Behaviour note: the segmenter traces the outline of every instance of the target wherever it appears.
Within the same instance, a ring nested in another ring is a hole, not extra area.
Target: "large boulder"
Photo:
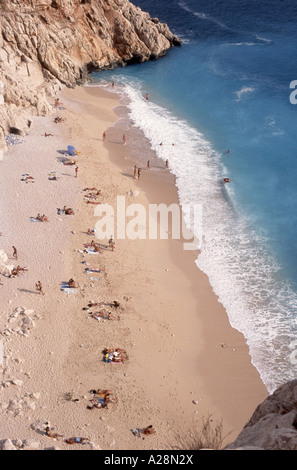
[[[257,408],[251,418],[237,438],[232,444],[227,446],[225,450],[253,448],[268,450],[297,450],[297,379],[280,387],[261,404]]]

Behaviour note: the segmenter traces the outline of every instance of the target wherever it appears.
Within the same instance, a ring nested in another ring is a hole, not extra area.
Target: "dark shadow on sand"
[[[107,143],[111,143],[120,145],[124,145],[123,144],[122,142],[109,140],[110,141],[104,141]]]
[[[37,294],[35,295],[40,295],[39,292],[32,291],[27,289],[22,288],[18,288],[18,291],[26,293]]]
[[[122,175],[127,177],[135,179],[134,178],[134,176],[132,174],[122,173],[121,172]]]

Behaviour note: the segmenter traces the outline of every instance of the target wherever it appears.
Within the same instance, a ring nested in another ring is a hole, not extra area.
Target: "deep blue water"
[[[168,25],[183,41],[182,47],[173,49],[161,60],[96,74],[94,78],[101,83],[109,83],[112,79],[121,84],[130,101],[130,116],[134,123],[142,129],[161,159],[169,159],[171,171],[175,173],[181,203],[201,203],[203,208],[203,242],[197,264],[209,276],[212,287],[227,310],[231,324],[245,335],[250,348],[252,359],[269,391],[284,381],[294,378],[297,369],[294,352],[294,341],[297,337],[297,207],[297,106],[290,103],[290,82],[297,79],[297,2],[292,0],[134,0],[133,3]],[[150,92],[150,103],[144,103],[143,95]],[[230,177],[230,185],[222,184],[223,177]],[[158,145],[161,141],[166,144],[161,149]]]

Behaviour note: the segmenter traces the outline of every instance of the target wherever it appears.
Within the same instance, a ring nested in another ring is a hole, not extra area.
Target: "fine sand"
[[[63,109],[54,110],[52,116],[34,119],[29,135],[21,139],[22,143],[11,147],[0,167],[1,211],[0,246],[9,256],[9,264],[29,268],[15,279],[0,276],[1,305],[0,328],[5,357],[2,371],[0,439],[28,439],[39,442],[41,448],[57,447],[61,449],[82,450],[91,448],[104,450],[189,448],[193,444],[195,431],[211,415],[213,427],[221,422],[225,445],[236,437],[267,393],[256,369],[252,366],[247,345],[242,335],[230,327],[226,312],[213,292],[207,278],[194,264],[199,253],[183,250],[183,241],[116,238],[114,251],[108,245],[108,238],[99,240],[85,232],[94,228],[100,217],[94,213],[96,205],[87,203],[85,188],[96,188],[102,191],[102,195],[88,201],[109,204],[116,211],[118,195],[125,197],[125,205],[140,204],[148,211],[148,204],[178,203],[173,176],[154,155],[150,155],[151,169],[143,168],[139,181],[133,178],[133,167],[142,163],[131,157],[130,141],[141,138],[143,146],[149,145],[128,123],[116,89],[108,91],[93,87],[62,91]],[[91,397],[89,390],[110,389],[116,401],[106,409],[88,409]],[[92,444],[67,446],[61,437],[54,442],[42,434],[46,422],[59,434],[67,438],[74,436],[89,438]],[[123,364],[104,363],[102,351],[105,347],[125,349],[129,359]],[[67,145],[72,145],[81,153],[77,158],[78,174],[75,178],[75,166],[65,166],[62,162]],[[115,319],[97,321],[89,313],[100,311],[101,307],[85,310],[90,301],[102,302],[104,311],[112,313]],[[66,293],[60,290],[61,282],[67,282],[71,277],[79,284],[76,293]],[[100,243],[102,254],[84,254],[84,245],[93,241]],[[131,430],[144,428],[153,424],[156,434],[135,436]],[[48,215],[49,222],[29,222],[39,213]],[[66,206],[74,209],[75,215],[58,214],[57,209]],[[36,281],[42,281],[45,296],[35,291]],[[24,174],[33,175],[35,183],[20,181]],[[19,259],[12,259],[12,245],[17,246]],[[13,314],[18,306],[32,310],[25,313]],[[25,332],[22,322],[29,317],[33,320]],[[57,181],[49,180],[49,173],[56,171]],[[87,265],[100,272],[85,273]],[[61,116],[65,122],[53,123],[56,116]],[[127,145],[122,145],[123,132],[127,138]],[[121,304],[117,308],[112,305],[115,300]],[[107,136],[106,142],[102,137],[104,130]]]

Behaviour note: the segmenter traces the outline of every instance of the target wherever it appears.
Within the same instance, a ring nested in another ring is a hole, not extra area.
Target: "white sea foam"
[[[247,94],[253,93],[255,90],[255,89],[251,87],[245,87],[247,86],[243,87],[239,90],[235,92],[236,97],[237,97],[235,101],[239,102],[240,100],[241,102],[242,97]]]
[[[258,45],[258,43],[252,42],[240,42],[236,43],[227,43],[222,46],[227,47],[228,47],[232,46],[237,47],[245,46],[250,47]]]
[[[257,40],[258,40],[264,43],[264,45],[269,45],[273,43],[274,42],[270,39],[261,37],[257,35],[256,36]]]
[[[275,262],[265,235],[254,230],[252,220],[237,207],[234,185],[221,183],[224,177],[229,176],[224,165],[224,156],[219,154],[198,130],[160,106],[144,99],[145,91],[141,91],[141,84],[124,79],[123,86],[131,119],[136,127],[141,129],[160,159],[169,160],[170,169],[176,175],[176,184],[181,205],[202,204],[203,216],[203,236],[201,252],[196,262],[198,267],[207,274],[213,289],[226,309],[232,326],[242,332],[247,340],[253,363],[257,368],[267,389],[271,392],[284,381],[295,378],[297,367],[290,359],[294,353],[292,346],[297,329],[297,295],[280,276],[280,268]],[[194,230],[190,214],[185,213],[186,222],[189,229]]]
[[[216,18],[206,14],[202,12],[200,12],[193,10],[183,1],[182,1],[178,3],[178,4],[181,8],[189,13],[190,13],[196,17],[201,20],[206,20],[216,24],[222,28],[222,29],[231,30],[231,29],[222,22]]]

